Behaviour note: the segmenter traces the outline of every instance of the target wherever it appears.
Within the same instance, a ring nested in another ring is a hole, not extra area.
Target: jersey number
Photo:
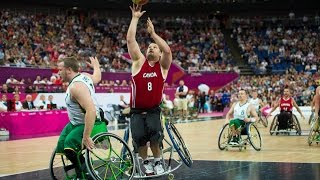
[[[152,91],[152,83],[150,82],[149,81],[147,85],[148,87],[147,86],[148,91]]]

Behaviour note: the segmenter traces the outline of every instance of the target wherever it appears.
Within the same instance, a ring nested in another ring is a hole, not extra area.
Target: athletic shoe
[[[154,171],[152,163],[148,160],[144,160],[146,161],[143,161],[143,165],[145,169],[145,173],[147,176],[152,175],[154,175]]]
[[[164,173],[164,171],[161,161],[156,161],[155,164],[154,171],[155,171],[157,175]]]

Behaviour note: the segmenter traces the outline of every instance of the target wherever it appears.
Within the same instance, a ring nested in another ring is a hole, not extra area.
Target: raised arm
[[[84,129],[82,142],[84,146],[90,150],[94,148],[94,144],[90,136],[95,122],[96,114],[96,109],[92,99],[88,88],[84,83],[80,82],[75,82],[70,89],[70,91],[72,99],[76,100],[79,104],[85,111],[85,125]]]
[[[93,73],[92,75],[88,73],[82,73],[90,77],[92,80],[94,84],[98,84],[101,80],[101,74],[100,65],[98,60],[97,57],[91,57],[89,58],[90,60],[90,64],[88,61],[87,63],[92,69],[93,67]]]
[[[161,59],[160,58],[160,63],[164,71],[165,70],[169,70],[170,66],[172,62],[172,54],[171,50],[169,46],[166,42],[166,41],[161,38],[160,36],[155,33],[154,27],[152,22],[149,17],[147,21],[148,32],[150,33],[151,37],[159,47],[159,48],[162,52]]]
[[[132,17],[127,34],[127,45],[129,53],[133,62],[141,61],[144,60],[144,55],[142,54],[138,44],[136,40],[136,36],[137,26],[139,19],[146,11],[141,11],[142,6],[136,5],[134,3],[132,8],[130,5],[130,8],[132,12]]]

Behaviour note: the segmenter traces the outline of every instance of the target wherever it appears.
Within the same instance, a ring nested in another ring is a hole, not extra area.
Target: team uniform
[[[98,133],[107,131],[106,124],[102,121],[99,113],[99,109],[98,104],[95,97],[95,89],[93,84],[92,79],[82,74],[79,74],[73,78],[70,82],[67,90],[65,100],[67,107],[68,116],[70,121],[65,127],[61,133],[57,146],[56,153],[64,153],[64,150],[69,149],[75,152],[79,152],[81,149],[83,135],[85,123],[85,110],[81,107],[79,103],[71,99],[69,89],[75,82],[81,82],[85,84],[88,88],[90,92],[91,96],[96,108],[96,120],[91,135],[91,137]]]
[[[259,113],[260,105],[260,99],[258,98],[254,99],[252,97],[249,101],[249,103],[253,105],[255,108],[257,113]]]
[[[280,108],[280,115],[279,113],[278,118],[279,124],[278,129],[287,129],[288,123],[289,125],[289,120],[291,121],[293,106],[293,99],[291,98],[286,99],[282,97],[280,100],[279,104]]]
[[[237,102],[234,107],[234,114],[233,112],[234,119],[230,121],[229,126],[230,127],[235,126],[235,129],[238,129],[245,124],[244,119],[248,117],[247,112],[248,108],[250,104],[249,102],[243,103],[245,104],[240,105],[240,102]]]
[[[131,121],[130,119],[132,137],[134,142],[137,147],[144,146],[149,141],[157,141],[162,140],[163,136],[163,132],[160,115],[161,111],[160,106],[162,100],[162,96],[163,92],[165,79],[162,74],[161,66],[159,62],[156,62],[152,67],[146,59],[140,70],[136,75],[132,75],[131,104]]]

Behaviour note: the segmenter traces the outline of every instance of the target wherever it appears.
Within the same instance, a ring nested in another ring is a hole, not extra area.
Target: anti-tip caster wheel
[[[169,172],[168,178],[169,180],[173,180],[174,178],[174,174],[170,173]]]

